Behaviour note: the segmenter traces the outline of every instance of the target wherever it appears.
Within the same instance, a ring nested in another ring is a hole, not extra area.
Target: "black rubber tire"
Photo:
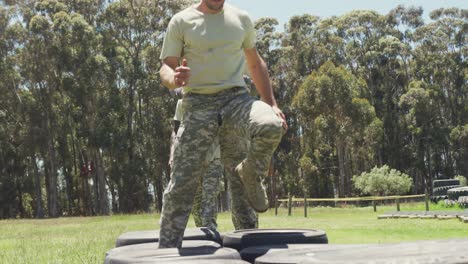
[[[137,231],[124,233],[117,238],[116,243],[116,247],[145,243],[153,243],[159,241],[159,230],[148,230],[144,231]],[[183,240],[207,240],[216,242],[222,244],[222,236],[217,232],[211,230],[207,228],[202,227],[200,228],[187,228],[185,231]]]
[[[282,263],[293,264],[297,263],[306,264],[342,263],[355,264],[359,263],[362,264],[378,263],[382,264],[399,263],[413,263],[417,264],[428,263],[452,264],[457,263],[468,263],[468,239],[456,239],[452,240],[419,241],[396,244],[382,244],[364,245],[353,247],[324,250],[309,250],[303,249],[267,254],[257,259],[255,263],[260,264],[275,264]]]
[[[324,251],[330,251],[349,248],[359,248],[368,245],[356,244],[351,244],[347,245],[341,244],[337,245],[331,244],[325,244],[323,245],[310,245],[310,247],[293,249],[285,250],[272,250],[262,256],[256,258],[255,263],[258,264],[283,263],[287,264],[294,263],[299,263],[304,260],[305,257]]]
[[[221,259],[202,259],[198,260],[184,260],[178,261],[180,260],[175,261],[171,261],[170,263],[175,264],[249,264],[249,262],[242,260]]]
[[[257,246],[245,248],[239,252],[242,259],[251,263],[254,263],[257,258],[262,256],[268,253],[269,254],[274,252],[278,252],[299,249],[315,249],[335,247],[339,245],[319,244],[278,244],[274,245]]]
[[[442,179],[438,180],[434,180],[433,183],[433,188],[435,188],[445,186],[456,185],[460,185],[460,181],[456,179]]]
[[[233,248],[239,251],[245,248],[256,246],[279,244],[328,244],[328,239],[326,234],[323,230],[301,229],[248,229],[246,230],[239,230],[225,234],[223,241],[223,246]]]
[[[437,187],[433,189],[433,194],[434,196],[438,196],[447,195],[447,191],[450,189],[461,187],[463,186],[459,185],[451,185],[449,186],[445,186]]]
[[[468,187],[466,186],[464,187],[454,188],[447,191],[447,195],[450,200],[457,201],[460,196],[468,196]]]
[[[431,202],[436,203],[437,203],[442,200],[448,199],[447,195],[441,195],[439,196],[431,196],[430,198]]]
[[[153,242],[155,243],[142,243],[117,247],[114,248],[106,252],[105,256],[116,254],[120,254],[123,252],[128,252],[138,250],[151,250],[157,248],[158,248],[159,244],[158,242]],[[183,241],[182,246],[184,248],[193,248],[205,246],[220,248],[222,247],[220,244],[213,241],[203,240],[186,240],[188,241]]]
[[[173,248],[158,249],[158,243],[147,243],[124,246],[112,249],[106,253],[105,264],[118,264],[141,263],[177,263],[177,261],[189,261],[192,263],[203,263],[204,260],[218,260],[218,263],[223,263],[227,260],[240,260],[240,256],[238,252],[233,249],[227,248],[223,248],[216,242],[204,240],[200,241],[193,240],[195,241],[183,241],[181,249]]]

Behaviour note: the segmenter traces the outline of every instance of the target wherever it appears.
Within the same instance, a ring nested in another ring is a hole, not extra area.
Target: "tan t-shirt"
[[[213,94],[223,90],[238,86],[245,86],[243,75],[246,63],[243,50],[255,47],[256,33],[252,21],[246,12],[229,5],[225,4],[223,10],[215,14],[206,14],[196,9],[194,5],[176,14],[171,20],[168,27],[161,52],[160,59],[164,59],[168,57],[177,57],[187,59],[187,63],[191,70],[191,76],[188,84],[183,91],[201,94]]]

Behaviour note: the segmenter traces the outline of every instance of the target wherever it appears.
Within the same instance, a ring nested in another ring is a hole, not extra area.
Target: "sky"
[[[424,18],[429,22],[429,15],[430,11],[443,7],[455,7],[468,9],[468,0],[227,0],[225,2],[247,11],[253,20],[263,17],[273,17],[279,20],[279,30],[283,29],[284,24],[294,15],[311,14],[324,18],[334,16],[339,16],[354,10],[374,10],[382,14],[386,14],[392,9],[401,4],[405,6],[419,6],[423,7],[424,13]]]

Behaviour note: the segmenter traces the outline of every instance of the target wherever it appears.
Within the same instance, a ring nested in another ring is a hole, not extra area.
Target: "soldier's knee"
[[[282,124],[282,120],[278,117],[275,115],[264,119],[259,125],[261,133],[260,133],[262,137],[264,137],[274,139],[280,139],[283,132]]]

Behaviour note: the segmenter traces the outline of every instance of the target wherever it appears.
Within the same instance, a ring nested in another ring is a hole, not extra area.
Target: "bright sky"
[[[423,7],[424,13],[424,18],[428,20],[430,11],[443,7],[455,7],[468,9],[468,0],[227,0],[225,2],[238,7],[241,9],[248,11],[253,20],[263,17],[273,17],[279,20],[279,29],[283,29],[283,25],[294,15],[311,14],[324,18],[329,17],[334,15],[338,16],[349,12],[353,10],[374,10],[382,14],[386,14],[392,9],[401,4],[405,6],[419,6]]]

